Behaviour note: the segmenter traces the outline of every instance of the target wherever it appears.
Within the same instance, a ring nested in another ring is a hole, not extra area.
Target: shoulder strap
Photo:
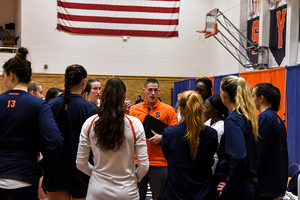
[[[136,141],[136,136],[134,128],[132,122],[129,118],[129,116],[128,118],[125,114],[125,116],[128,120],[130,124],[132,131],[133,136],[134,138],[135,143]]]
[[[94,122],[98,116],[98,114],[92,121],[88,129],[87,134],[88,139],[89,137],[90,131],[92,126]]]

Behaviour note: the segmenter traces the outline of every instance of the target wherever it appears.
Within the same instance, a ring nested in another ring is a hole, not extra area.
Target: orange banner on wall
[[[280,67],[278,68],[263,70],[239,73],[239,76],[244,78],[248,83],[249,87],[253,87],[257,84],[263,82],[268,82],[272,84],[280,90],[281,96],[280,108],[277,114],[284,120],[285,120],[285,108],[284,110],[285,102],[285,87],[286,71],[286,67]]]

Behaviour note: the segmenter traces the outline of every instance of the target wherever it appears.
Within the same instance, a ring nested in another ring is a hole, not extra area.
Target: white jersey
[[[95,138],[94,126],[89,127],[96,115],[94,115],[85,122],[82,128],[76,161],[78,169],[90,176],[88,190],[86,200],[99,199],[134,199],[138,200],[139,196],[137,184],[147,173],[149,165],[146,140],[143,126],[139,119],[132,116],[127,115],[130,121],[124,117],[124,126],[125,140],[119,150],[117,151],[110,150],[105,152],[96,145],[97,142]],[[92,150],[94,157],[94,166],[87,162],[91,151]],[[135,169],[134,153],[136,153],[139,168]],[[132,128],[131,129],[130,120],[132,123],[136,137],[136,141],[135,141]],[[87,133],[90,127],[89,136]]]
[[[215,129],[218,133],[218,141],[219,143],[224,132],[224,121],[222,120],[218,121],[211,125],[211,118],[205,122],[205,123],[203,124],[211,127]]]
[[[218,142],[220,143],[221,138],[224,132],[224,121],[222,120],[220,120],[211,125],[211,118],[205,122],[204,125],[205,125],[209,126],[213,128],[217,131],[218,135]],[[217,153],[215,153],[214,158],[214,166],[213,164],[212,169],[213,173],[214,173],[218,162],[218,158]]]

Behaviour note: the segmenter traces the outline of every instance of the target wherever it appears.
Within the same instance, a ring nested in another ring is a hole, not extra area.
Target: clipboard
[[[154,136],[154,134],[150,131],[152,130],[156,133],[161,135],[163,131],[168,125],[154,117],[153,117],[150,115],[146,115],[145,120],[144,118],[143,124],[145,132],[146,138],[148,138],[148,139]]]

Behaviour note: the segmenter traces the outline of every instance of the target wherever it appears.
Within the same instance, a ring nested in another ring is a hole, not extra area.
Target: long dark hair
[[[65,88],[62,97],[62,102],[59,111],[59,113],[60,115],[65,108],[65,105],[69,102],[71,95],[71,90],[72,86],[74,86],[80,84],[83,78],[87,78],[87,72],[81,65],[75,64],[67,67],[65,73],[65,85],[64,83]]]
[[[89,81],[87,81],[86,86],[84,90],[81,94],[81,95],[85,95],[83,94],[87,93],[87,95],[89,95],[91,90],[91,85]]]
[[[28,83],[30,82],[32,73],[31,64],[31,62],[27,61],[26,57],[28,53],[28,51],[27,49],[23,47],[19,47],[17,50],[16,55],[12,58],[7,61],[3,66],[4,71],[8,77],[10,73],[11,73],[15,74],[18,78],[19,82]]]
[[[113,150],[119,150],[122,144],[125,139],[124,128],[124,111],[123,109],[124,99],[126,92],[126,87],[122,80],[118,78],[110,78],[106,83],[103,90],[101,97],[101,104],[100,108],[98,112],[99,119],[95,123],[95,137],[97,141],[97,145],[104,151]]]
[[[58,93],[63,92],[63,90],[59,88],[50,88],[47,92],[46,94],[45,101],[49,102],[55,98],[58,94]]]
[[[270,103],[271,103],[273,111],[278,112],[278,111],[280,107],[281,96],[280,95],[280,90],[276,87],[271,84],[272,83],[263,82],[265,83],[260,83],[255,86],[254,88],[256,88],[256,95],[257,97],[264,96],[266,100]]]

